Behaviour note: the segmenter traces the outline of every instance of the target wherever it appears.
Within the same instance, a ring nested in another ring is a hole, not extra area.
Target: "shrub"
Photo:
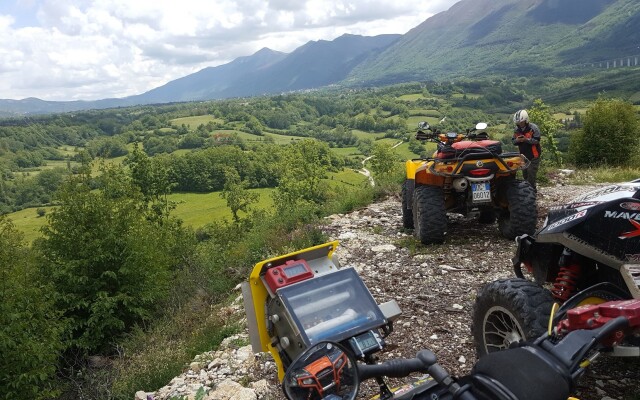
[[[640,144],[639,126],[638,121],[633,105],[619,100],[610,100],[600,99],[587,111],[583,121],[583,129],[573,136],[569,148],[575,162],[578,166],[596,166],[604,164],[611,166],[621,166],[631,164]]]
[[[49,224],[43,228],[43,239],[35,244],[43,256],[42,273],[55,287],[58,294],[56,303],[69,321],[70,344],[81,352],[113,351],[112,344],[135,325],[151,320],[163,305],[171,287],[172,270],[189,251],[178,251],[180,233],[169,220],[160,219],[148,209],[139,190],[120,168],[105,171],[97,181],[99,190],[91,190],[86,176],[68,181],[58,196],[60,205],[47,216]]]
[[[8,219],[0,216],[0,328],[0,395],[1,399],[42,399],[54,397],[57,393],[55,389],[55,376],[57,361],[63,347],[62,334],[63,324],[53,306],[51,288],[40,281],[36,272],[31,250],[22,244],[22,236]]]

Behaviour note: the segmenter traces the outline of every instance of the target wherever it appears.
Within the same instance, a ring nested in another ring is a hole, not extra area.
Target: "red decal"
[[[634,226],[637,229],[621,234],[618,239],[626,239],[636,237],[640,237],[640,223],[634,220],[629,219],[629,222],[634,225]]]

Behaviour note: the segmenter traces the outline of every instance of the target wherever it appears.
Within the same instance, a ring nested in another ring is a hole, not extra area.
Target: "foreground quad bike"
[[[604,187],[579,197],[566,204],[551,208],[543,227],[533,236],[524,235],[517,238],[518,245],[513,263],[515,273],[518,278],[497,280],[488,284],[479,290],[474,309],[472,327],[476,349],[480,356],[491,352],[508,348],[516,342],[537,337],[546,330],[552,303],[562,304],[553,321],[563,318],[567,310],[586,304],[597,304],[612,300],[629,299],[640,299],[640,179]],[[632,336],[614,349],[613,354],[623,356],[640,356],[640,338]],[[524,279],[523,269],[532,277],[533,281]]]
[[[606,351],[627,337],[640,334],[640,300],[617,301],[570,310],[558,324],[533,342],[502,352],[493,353],[479,360],[467,376],[453,377],[438,363],[436,355],[428,350],[419,351],[414,359],[391,359],[380,364],[378,358],[389,357],[389,352],[383,352],[393,330],[393,321],[401,314],[398,305],[394,300],[378,305],[354,268],[341,268],[333,253],[339,243],[331,242],[266,260],[255,265],[248,280],[242,286],[248,329],[254,352],[270,351],[276,363],[285,394],[291,400],[355,400],[361,380],[376,379],[379,389],[378,400],[566,400],[587,368],[601,351]],[[406,377],[413,372],[425,374],[394,390],[387,385],[385,377]]]
[[[515,179],[517,171],[527,168],[530,161],[518,153],[502,153],[500,142],[489,140],[486,131],[487,123],[481,123],[463,133],[452,132],[444,134],[430,127],[428,123],[421,122],[415,138],[437,143],[437,150],[432,157],[408,160],[406,164],[406,178],[402,188],[403,227],[414,230],[414,234],[423,244],[442,243],[447,229],[447,212],[457,213],[470,217],[477,217],[480,223],[493,223],[497,219],[501,234],[510,240],[523,234],[534,234],[537,216],[534,191],[528,182]]]
[[[277,367],[280,381],[289,365],[307,348],[324,340],[332,340],[353,348],[359,359],[372,361],[373,354],[382,350],[385,344],[384,339],[392,330],[393,320],[400,315],[400,308],[395,300],[378,305],[354,268],[342,268],[333,254],[339,243],[335,241],[262,261],[255,265],[248,281],[242,284],[242,289],[250,339],[254,352],[271,352]]]

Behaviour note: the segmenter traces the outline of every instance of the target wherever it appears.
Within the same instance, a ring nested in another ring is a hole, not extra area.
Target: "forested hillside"
[[[475,77],[499,74],[517,77],[550,74],[557,76],[585,74],[599,68],[614,67],[613,61],[617,60],[616,67],[621,67],[621,62],[639,65],[636,56],[640,55],[637,45],[640,32],[640,4],[632,0],[590,0],[584,1],[520,0],[495,1],[487,0],[464,0],[457,3],[447,11],[436,15],[411,30],[386,50],[354,69],[347,81],[365,81],[388,82],[411,79],[438,79],[464,76]],[[604,61],[604,65],[590,63]]]

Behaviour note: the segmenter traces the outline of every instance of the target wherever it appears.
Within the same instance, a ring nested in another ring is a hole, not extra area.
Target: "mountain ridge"
[[[332,40],[309,41],[288,54],[264,48],[250,56],[240,57],[226,64],[201,70],[140,94],[127,97],[85,101],[54,102],[31,98],[19,100],[0,99],[0,116],[11,116],[152,104],[207,100],[275,94],[301,90],[312,90],[333,85],[352,86],[371,86],[413,81],[453,79],[463,77],[576,75],[584,72],[575,69],[578,65],[640,54],[640,2],[635,0],[503,0],[461,0],[445,11],[434,15],[402,35],[365,36],[346,34]]]

